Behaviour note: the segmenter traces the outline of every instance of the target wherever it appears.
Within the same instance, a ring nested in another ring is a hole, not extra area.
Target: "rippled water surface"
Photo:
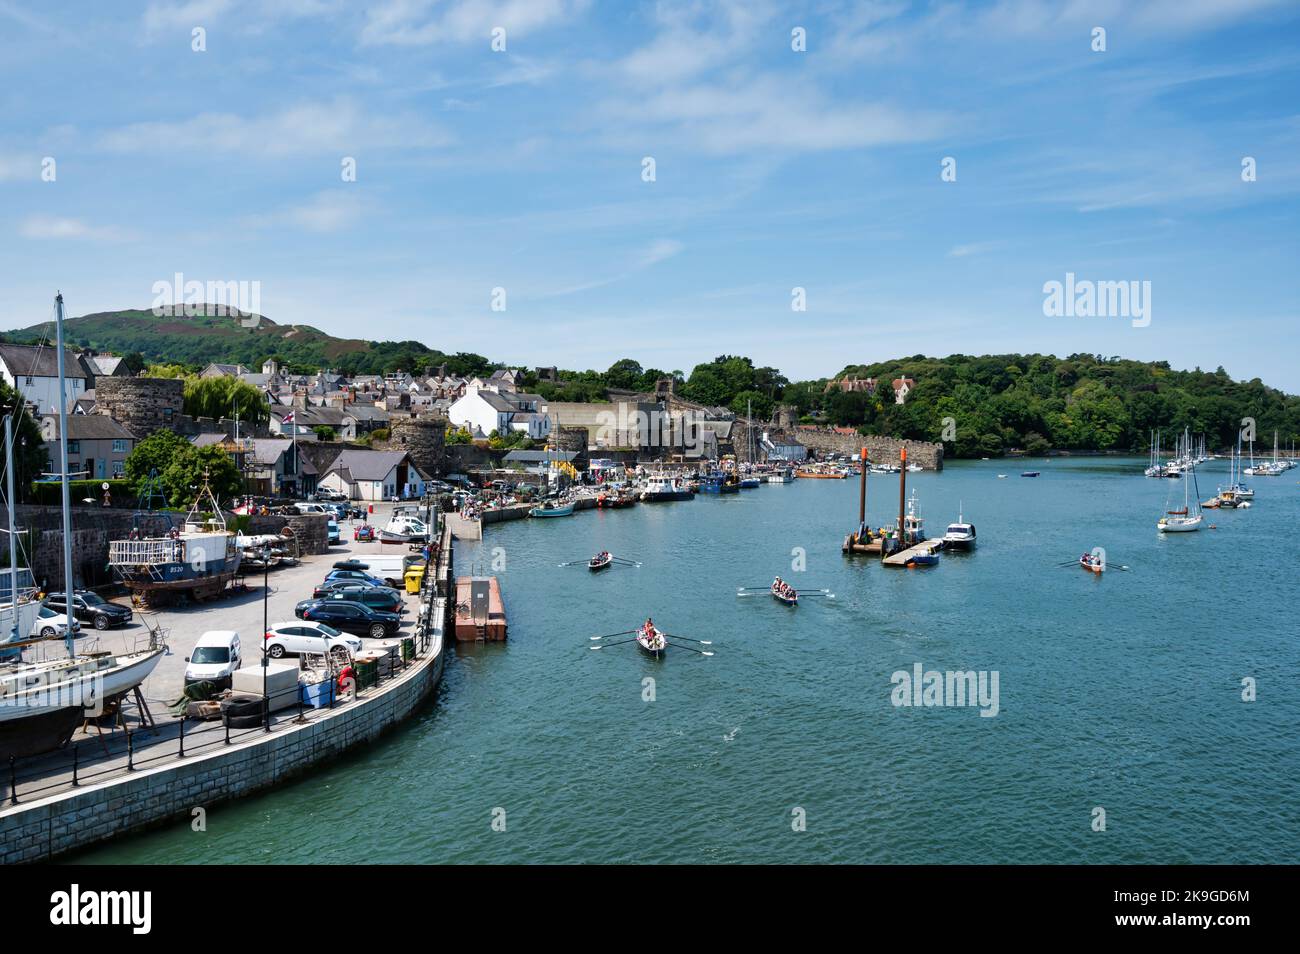
[[[941,474],[908,475],[932,535],[963,511],[979,530],[980,549],[927,570],[892,570],[838,550],[857,513],[857,481],[802,481],[719,497],[491,526],[482,545],[457,544],[458,572],[505,557],[500,577],[510,619],[508,644],[452,649],[441,689],[417,717],[376,744],[276,791],[210,810],[206,834],[180,824],[77,855],[84,862],[1109,862],[1294,862],[1300,853],[1300,630],[1293,615],[1300,567],[1300,469],[1257,481],[1252,510],[1206,513],[1217,529],[1162,538],[1154,528],[1171,484],[1140,477],[1142,460],[953,463]],[[917,663],[928,669],[997,671],[1000,712],[984,719],[977,708],[895,708],[890,675]],[[659,663],[624,646],[590,652],[588,635],[627,629],[649,615],[668,631],[717,642],[713,659],[674,650]],[[768,598],[736,599],[736,587],[767,583],[776,573],[838,596],[786,609]],[[873,477],[868,498],[872,523],[884,523],[897,508],[897,478]],[[641,569],[556,568],[601,549],[642,560]],[[1112,568],[1103,578],[1056,564],[1105,546]],[[1211,461],[1199,474],[1203,498],[1225,477],[1227,464]],[[1244,677],[1257,679],[1258,702],[1241,701]],[[794,547],[806,552],[807,570],[791,573]],[[1106,810],[1106,831],[1091,830],[1095,807]],[[806,831],[791,830],[796,807],[806,812]],[[490,827],[497,808],[505,810],[506,831]],[[643,701],[646,677],[654,678],[654,702]],[[1019,478],[1023,466],[1043,470],[1039,479]]]

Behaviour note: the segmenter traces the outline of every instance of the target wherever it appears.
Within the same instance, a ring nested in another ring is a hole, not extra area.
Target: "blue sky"
[[[279,323],[306,322],[343,337],[417,339],[444,351],[473,350],[510,363],[603,368],[624,355],[668,371],[736,352],[800,378],[832,374],[845,365],[919,353],[1090,352],[1214,368],[1300,392],[1300,229],[1300,6],[1267,0],[944,3],[586,2],[579,0],[314,0],[43,4],[0,0],[0,328],[47,320],[52,290],[62,288],[71,314],[150,305],[154,282],[172,278],[260,281],[262,312]],[[1093,281],[1151,281],[1151,321],[1043,316],[1043,285],[1070,272]],[[807,289],[807,312],[790,310],[794,287]],[[956,182],[940,181],[943,157],[956,159]],[[356,182],[341,181],[342,158],[356,158]],[[805,28],[807,52],[791,50],[792,28]],[[41,181],[43,157],[56,159],[56,181]],[[490,309],[493,288],[506,289],[506,311]],[[1241,181],[1245,156],[1256,160],[1257,181]],[[191,50],[194,27],[206,30],[206,52]],[[490,48],[495,26],[505,27],[505,52]],[[1106,51],[1093,51],[1093,27],[1105,28]],[[645,156],[655,158],[655,182],[642,181]]]

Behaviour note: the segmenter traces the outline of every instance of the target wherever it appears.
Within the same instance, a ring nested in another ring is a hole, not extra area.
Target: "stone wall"
[[[107,566],[109,542],[126,538],[136,524],[137,514],[123,509],[74,506],[72,510],[72,541],[73,571],[77,586],[94,586],[114,582]],[[61,508],[50,506],[19,505],[16,516],[24,538],[21,550],[32,570],[36,583],[48,589],[61,589],[63,585],[63,540]],[[303,555],[328,553],[328,517],[319,514],[296,516],[252,516],[247,532],[251,534],[279,533],[287,524],[293,528]],[[139,526],[145,533],[163,533],[172,526],[169,516],[179,523],[185,514],[138,514]],[[0,566],[8,565],[8,534],[0,534]],[[232,514],[226,514],[228,523],[237,518]]]
[[[943,444],[920,441],[906,441],[880,436],[842,435],[829,431],[798,430],[785,433],[821,456],[834,453],[856,457],[864,445],[868,450],[869,459],[875,463],[898,463],[901,449],[906,445],[909,463],[915,463],[926,469],[941,470],[943,466]]]
[[[183,396],[184,382],[179,379],[128,377],[99,377],[95,383],[96,413],[111,416],[125,426],[139,441],[159,430],[172,429],[179,425],[183,410]]]
[[[0,864],[40,862],[63,853],[169,820],[189,819],[195,806],[207,807],[275,786],[321,762],[329,763],[348,748],[371,741],[406,718],[431,694],[443,670],[443,630],[445,607],[440,599],[434,610],[438,626],[431,652],[417,659],[409,673],[330,715],[323,714],[300,726],[287,721],[268,734],[206,754],[188,756],[156,768],[137,771],[115,780],[89,786],[28,805],[6,806],[0,813]]]

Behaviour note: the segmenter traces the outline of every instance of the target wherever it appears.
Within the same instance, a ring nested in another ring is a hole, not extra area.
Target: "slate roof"
[[[0,360],[16,379],[24,376],[57,377],[57,352],[53,346],[38,346],[4,343],[0,343]],[[76,354],[65,349],[65,374],[67,378],[85,379],[87,375]]]
[[[354,480],[381,481],[386,478],[393,468],[407,459],[407,453],[400,451],[344,450],[336,457],[327,470],[329,472],[346,470]]]

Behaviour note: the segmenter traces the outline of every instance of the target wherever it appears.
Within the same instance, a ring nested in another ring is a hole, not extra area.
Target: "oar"
[[[590,640],[598,640],[610,638],[617,636],[626,635],[637,632],[637,630],[633,630],[629,631],[624,631],[602,635],[594,635],[589,637]]]
[[[618,558],[613,558],[610,562],[628,566],[636,566],[638,567],[642,565],[639,561],[635,561]]]
[[[716,655],[713,652],[709,651],[698,650],[691,647],[683,646],[677,644],[673,644],[674,648],[687,651],[694,652],[701,655],[708,656]]]
[[[589,563],[589,560],[580,560],[576,561],[571,561],[564,563],[557,564],[558,567],[563,567],[577,565],[585,565]]]
[[[620,641],[612,643],[602,643],[590,646],[589,649],[594,650],[599,650],[608,647],[620,645],[636,641],[635,640],[635,636],[633,639]]]
[[[663,635],[673,638],[685,640],[703,645],[713,645],[712,641],[695,639],[690,637],[681,636],[674,634],[663,633]]]
[[[825,590],[819,590],[809,591],[797,590],[796,592],[799,597],[816,597],[823,596],[829,599],[835,599],[835,594]]]

